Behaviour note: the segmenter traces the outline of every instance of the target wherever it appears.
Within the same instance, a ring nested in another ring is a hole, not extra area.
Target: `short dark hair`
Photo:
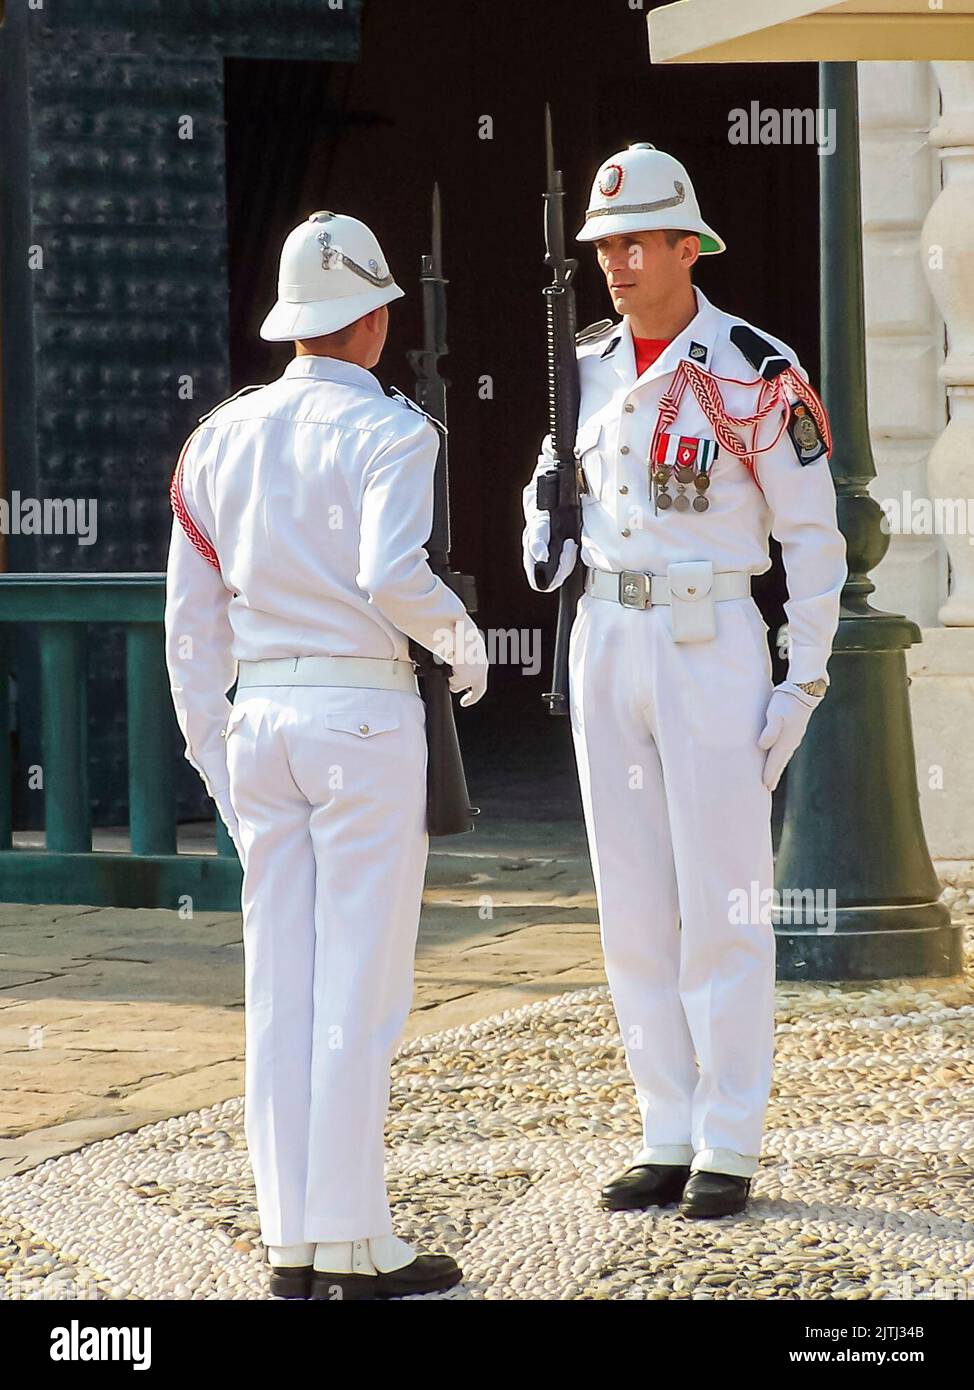
[[[308,336],[299,341],[314,344],[320,348],[334,347],[339,348],[346,346],[352,339],[359,319],[350,324],[329,334],[322,335]]]
[[[664,229],[664,236],[670,249],[675,247],[678,242],[683,239],[690,236],[699,236],[699,233],[686,230],[670,229]]]
[[[354,336],[359,320],[357,319],[351,323],[329,334],[321,336],[320,341],[338,347],[342,347],[348,344]]]

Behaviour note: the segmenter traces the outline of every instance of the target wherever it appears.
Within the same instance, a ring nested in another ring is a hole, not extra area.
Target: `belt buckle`
[[[624,606],[640,609],[644,609],[649,605],[651,596],[651,575],[640,572],[622,571],[619,577],[619,601]]]

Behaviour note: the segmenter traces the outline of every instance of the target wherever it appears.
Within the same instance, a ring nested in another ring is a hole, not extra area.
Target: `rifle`
[[[434,185],[432,207],[432,252],[422,255],[420,279],[423,301],[423,348],[406,354],[415,375],[417,404],[441,425],[434,479],[433,527],[427,545],[430,569],[459,596],[469,613],[476,612],[475,578],[450,570],[450,538],[448,450],[446,427],[446,381],[439,373],[438,361],[446,352],[446,281],[442,275],[442,242],[439,186]],[[427,767],[427,829],[431,838],[471,831],[477,810],[470,805],[448,681],[452,669],[420,645],[411,642],[411,656],[416,665],[421,694],[426,707]]]
[[[549,431],[555,466],[540,475],[537,485],[537,508],[549,512],[549,538],[548,561],[535,563],[535,580],[541,590],[547,589],[555,576],[565,540],[570,539],[581,545],[581,515],[575,447],[580,399],[580,387],[576,348],[576,313],[574,280],[579,262],[565,256],[564,193],[562,172],[555,169],[550,105],[545,108],[547,190],[544,196],[546,263],[552,270],[553,282],[544,289],[546,308]],[[560,587],[551,691],[542,695],[552,715],[565,715],[568,710],[568,661],[570,633],[584,582],[584,568],[578,555],[573,571]]]

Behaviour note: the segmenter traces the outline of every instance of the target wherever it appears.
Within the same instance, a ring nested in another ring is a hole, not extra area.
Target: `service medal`
[[[665,509],[671,506],[680,513],[689,510],[691,503],[696,511],[701,512],[707,509],[709,502],[702,506],[697,505],[700,497],[710,486],[710,472],[719,452],[716,440],[689,436],[681,436],[662,430],[657,437],[651,465],[651,475],[654,485],[665,485],[672,478],[678,485],[677,495],[664,503],[657,498],[657,508]],[[685,495],[690,484],[697,490],[695,494]]]

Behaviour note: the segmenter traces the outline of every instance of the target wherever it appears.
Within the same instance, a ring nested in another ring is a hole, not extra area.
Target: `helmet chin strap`
[[[337,263],[344,266],[376,288],[383,288],[393,283],[393,277],[391,273],[382,276],[378,274],[379,266],[377,261],[371,260],[369,270],[363,267],[336,247],[331,245],[330,233],[322,231],[315,237],[322,250],[322,268],[326,270],[334,269]]]
[[[685,186],[680,181],[674,181],[675,196],[641,204],[615,205],[591,209],[585,213],[585,223],[599,217],[651,213],[679,206],[686,200]]]
[[[330,231],[322,230],[314,237],[321,249],[321,265],[324,270],[334,269],[338,265],[342,265],[377,288],[384,288],[393,283],[393,277],[390,273],[383,276],[379,274],[379,262],[374,259],[370,260],[368,268],[362,266],[336,246],[332,245],[332,235]],[[335,220],[336,214],[326,209],[309,214],[308,222],[324,224]]]

